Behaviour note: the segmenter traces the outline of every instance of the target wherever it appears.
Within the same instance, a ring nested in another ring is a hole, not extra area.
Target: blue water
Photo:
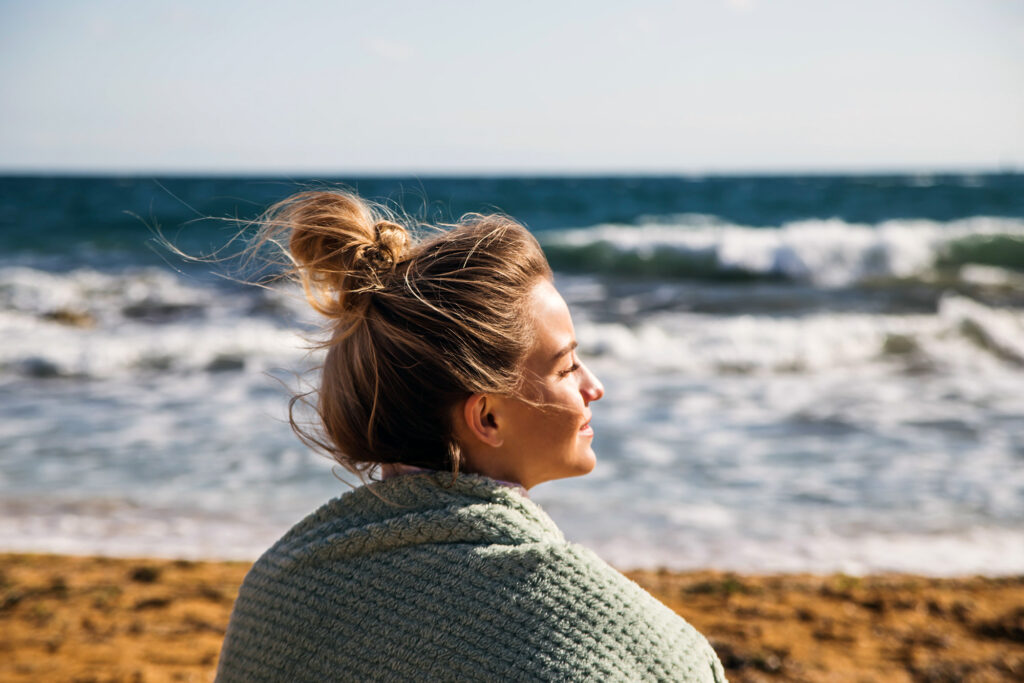
[[[0,177],[0,246],[3,250],[69,254],[86,245],[99,249],[117,249],[145,259],[145,223],[177,228],[202,217],[255,218],[265,207],[297,190],[341,185],[355,190],[365,197],[395,202],[416,218],[433,222],[449,221],[467,212],[505,211],[538,232],[610,223],[631,225],[650,217],[703,213],[740,226],[771,228],[798,220],[835,218],[848,223],[876,224],[887,220],[920,219],[944,222],[975,216],[1024,217],[1024,173],[978,175],[890,176],[831,176],[558,178],[554,177],[480,178],[439,177],[306,179],[212,177],[208,178]],[[187,244],[219,243],[224,235],[214,221],[181,232]]]
[[[251,558],[306,511],[346,488],[326,461],[302,448],[285,423],[287,399],[301,371],[317,364],[298,332],[311,333],[318,323],[294,290],[255,288],[233,280],[230,265],[185,263],[153,240],[158,231],[190,254],[214,252],[271,203],[297,190],[341,184],[402,209],[414,220],[446,223],[469,211],[504,211],[525,223],[544,245],[574,316],[582,351],[608,391],[593,411],[599,467],[587,477],[542,485],[532,492],[568,533],[621,566],[715,567],[745,569],[1017,573],[1024,570],[1024,233],[1024,174],[951,175],[590,178],[0,178],[0,548]]]

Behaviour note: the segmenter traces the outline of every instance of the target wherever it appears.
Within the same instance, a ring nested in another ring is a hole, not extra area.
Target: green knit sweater
[[[551,519],[520,490],[479,475],[409,474],[364,486],[331,501],[291,529],[256,562],[244,580],[230,620],[219,663],[217,681],[440,680],[503,681],[516,680],[600,680],[725,681],[721,664],[705,639],[685,621],[588,550],[566,541]]]

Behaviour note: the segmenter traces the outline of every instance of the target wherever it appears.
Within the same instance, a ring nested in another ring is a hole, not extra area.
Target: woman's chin
[[[596,466],[596,455],[592,449],[588,448],[578,461],[577,463],[576,472],[572,476],[580,476],[588,474],[594,470]]]

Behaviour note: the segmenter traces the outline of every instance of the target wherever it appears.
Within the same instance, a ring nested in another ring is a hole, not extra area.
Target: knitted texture
[[[595,680],[725,681],[721,665],[707,641],[688,623],[584,547],[569,543],[546,513],[519,490],[478,475],[437,473],[404,475],[356,489],[328,503],[294,527],[256,562],[245,578],[231,616],[218,667],[217,681],[436,680],[440,681]]]

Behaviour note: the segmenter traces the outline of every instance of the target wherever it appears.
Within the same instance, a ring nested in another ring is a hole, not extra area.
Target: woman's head
[[[603,386],[577,356],[575,332],[567,305],[549,280],[539,280],[531,289],[526,313],[532,323],[533,340],[523,363],[524,380],[521,391],[514,395],[474,394],[457,406],[456,431],[472,470],[495,478],[517,482],[528,488],[545,481],[589,473],[596,463],[592,447],[593,433],[589,403],[603,396]]]
[[[537,242],[523,226],[506,216],[470,214],[453,227],[415,243],[401,223],[381,208],[345,192],[305,192],[274,205],[265,217],[259,244],[287,237],[290,258],[313,307],[332,321],[316,406],[326,438],[313,437],[299,429],[300,436],[324,449],[345,466],[360,472],[382,463],[401,463],[438,469],[458,469],[466,459],[494,451],[467,420],[466,404],[479,407],[480,396],[491,408],[503,407],[504,449],[521,438],[509,432],[515,428],[543,429],[545,422],[524,418],[530,408],[544,414],[574,413],[577,433],[585,411],[544,387],[545,368],[534,357],[540,338],[573,336],[567,308],[551,284],[551,271]],[[574,370],[575,383],[586,371]],[[554,325],[558,329],[545,336],[544,330]]]

